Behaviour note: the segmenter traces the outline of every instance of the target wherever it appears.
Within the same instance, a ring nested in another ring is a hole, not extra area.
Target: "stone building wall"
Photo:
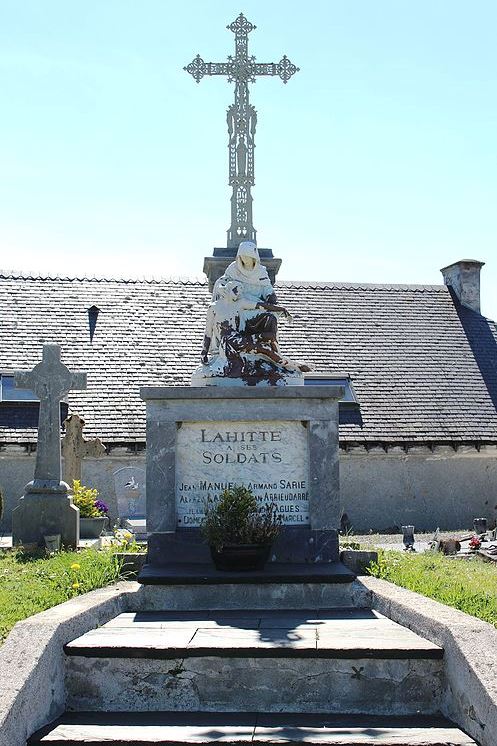
[[[422,446],[407,449],[376,447],[368,450],[362,446],[340,451],[341,506],[348,515],[354,531],[379,531],[411,522],[419,530],[432,531],[438,526],[442,529],[470,528],[474,516],[485,516],[492,522],[497,518],[497,446],[484,446],[478,451],[475,447],[462,446],[455,450],[449,446],[437,446],[432,450]],[[83,483],[99,488],[100,495],[110,506],[112,524],[118,518],[114,473],[124,467],[145,468],[145,451],[136,453],[130,448],[113,448],[108,455],[98,459],[84,459],[82,473]],[[22,493],[24,485],[33,478],[35,457],[22,446],[3,446],[0,452],[0,487],[4,494],[5,507],[4,516],[0,524],[0,534],[10,532],[12,510]]]

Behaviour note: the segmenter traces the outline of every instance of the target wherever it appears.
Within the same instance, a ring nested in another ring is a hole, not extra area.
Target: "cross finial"
[[[252,31],[257,28],[254,24],[250,23],[244,15],[241,12],[238,17],[230,24],[226,28],[236,34],[246,35]]]

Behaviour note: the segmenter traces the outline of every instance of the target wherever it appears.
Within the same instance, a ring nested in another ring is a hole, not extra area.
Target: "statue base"
[[[200,366],[194,373],[191,380],[191,385],[200,387],[207,386],[220,386],[224,387],[245,386],[259,386],[263,387],[284,386],[300,386],[304,384],[304,375],[299,369],[292,370],[267,360],[261,360],[260,356],[243,355],[235,364],[218,357],[214,358],[207,364]]]
[[[61,546],[77,549],[79,541],[79,510],[73,503],[72,497],[66,493],[41,491],[37,492],[32,489],[20,499],[12,514],[13,545],[35,545],[41,548],[45,548],[45,536],[61,535]]]

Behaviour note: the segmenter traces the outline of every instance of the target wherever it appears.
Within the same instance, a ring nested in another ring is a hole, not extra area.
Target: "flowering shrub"
[[[109,509],[105,502],[98,499],[98,493],[97,489],[88,488],[81,484],[80,480],[73,480],[73,502],[80,509],[80,518],[92,518],[106,516]]]
[[[137,544],[134,534],[126,529],[116,528],[114,531],[114,537],[111,541],[112,550],[117,552],[136,553],[145,552],[143,545]]]

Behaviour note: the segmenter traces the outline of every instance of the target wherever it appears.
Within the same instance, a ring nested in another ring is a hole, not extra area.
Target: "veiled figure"
[[[277,303],[277,299],[266,269],[261,263],[255,242],[247,241],[240,244],[236,258],[227,268],[223,276],[218,279],[214,285],[212,301],[208,309],[203,347],[201,357],[204,365],[203,378],[216,377],[239,379],[249,385],[265,382],[271,386],[290,382],[287,377],[298,378],[291,383],[301,382],[303,371],[309,370],[308,366],[296,364],[285,358],[279,352],[277,336],[279,315],[290,318],[288,311]]]

